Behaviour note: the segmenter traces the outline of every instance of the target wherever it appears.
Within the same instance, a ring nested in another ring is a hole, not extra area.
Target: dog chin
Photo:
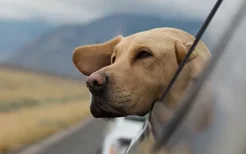
[[[105,103],[100,101],[98,98],[92,95],[91,96],[91,100],[90,111],[93,116],[93,117],[98,118],[109,118],[122,117],[125,115],[118,112],[108,105],[105,105]]]
[[[104,110],[98,105],[96,105],[92,104],[90,107],[90,111],[93,116],[93,117],[98,118],[110,118],[123,117],[124,115],[117,113],[111,112]]]

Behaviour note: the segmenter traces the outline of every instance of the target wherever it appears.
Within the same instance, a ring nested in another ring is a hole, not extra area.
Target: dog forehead
[[[135,33],[135,34],[125,37],[115,46],[114,50],[117,52],[131,48],[134,48],[135,46],[148,45],[155,45],[156,43],[163,42],[163,43],[168,42],[172,42],[174,41],[174,37],[169,37],[171,36],[164,33],[161,34],[156,31],[145,31],[143,32]]]
[[[173,43],[177,40],[181,40],[187,42],[188,42],[194,39],[194,37],[188,33],[182,30],[174,28],[170,28],[166,27],[167,28],[157,28],[149,30],[136,33],[123,38],[115,47],[113,56],[114,55],[120,56],[123,53],[135,51],[135,49],[140,47],[159,48],[168,48],[169,46],[173,46]]]

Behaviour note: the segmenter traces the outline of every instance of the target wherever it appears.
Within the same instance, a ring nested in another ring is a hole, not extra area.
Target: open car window
[[[144,116],[129,116],[125,117],[125,119],[135,121],[144,122],[146,120],[147,116],[148,115]]]
[[[203,86],[186,118],[182,122],[165,146],[170,153],[174,153],[211,154],[246,154],[246,120],[244,119],[246,116],[246,59],[245,61],[246,53],[246,42],[245,38],[246,32],[246,12],[244,9],[245,16],[227,45],[222,56],[218,60],[211,74]],[[203,113],[210,116],[209,118],[204,120]],[[212,107],[207,111],[207,106]],[[200,124],[202,120],[204,124]]]

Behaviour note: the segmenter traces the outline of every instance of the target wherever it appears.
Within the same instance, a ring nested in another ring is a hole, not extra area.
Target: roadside
[[[71,154],[82,154],[80,153],[89,154],[97,154],[97,153],[101,146],[103,139],[103,131],[106,125],[107,125],[107,121],[103,120],[98,120],[90,118],[89,118],[85,120],[85,121],[78,124],[67,129],[60,131],[57,133],[33,145],[22,150],[23,151],[8,153],[9,154]]]
[[[6,152],[14,150],[18,150],[24,146],[34,143],[62,129],[67,128],[71,125],[73,125],[80,121],[83,121],[89,114],[88,106],[86,102],[78,101],[64,104],[56,104],[50,105],[40,106],[29,108],[25,108],[12,112],[5,112],[0,113],[1,128],[0,131],[0,152]]]

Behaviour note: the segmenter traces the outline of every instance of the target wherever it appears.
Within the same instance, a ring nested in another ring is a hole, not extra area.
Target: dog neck
[[[170,90],[164,99],[160,102],[155,103],[155,104],[151,112],[150,112],[148,121],[149,121],[151,129],[151,131],[153,134],[154,138],[155,138],[160,135],[160,134],[162,131],[164,125],[169,121],[173,114],[177,109],[180,106],[181,100],[186,93],[188,89],[192,84],[194,80],[190,78],[189,77],[187,74],[183,73],[181,73],[179,78],[176,81],[176,82]],[[183,78],[182,79],[182,80],[179,79]]]
[[[131,152],[128,153],[130,154],[153,154],[151,150],[156,142],[156,138],[161,135],[161,134],[163,130],[163,126],[165,126],[173,114],[173,113],[177,108],[179,105],[181,99],[189,85],[191,85],[191,82],[186,82],[179,80],[177,80],[176,84],[172,87],[168,94],[165,98],[164,101],[155,103],[155,104],[152,110],[149,115],[148,119],[142,129],[141,134],[136,141],[133,142],[135,148],[132,148]],[[164,147],[158,151],[154,153],[155,154],[167,153],[165,148]],[[187,80],[190,81],[192,80]]]

